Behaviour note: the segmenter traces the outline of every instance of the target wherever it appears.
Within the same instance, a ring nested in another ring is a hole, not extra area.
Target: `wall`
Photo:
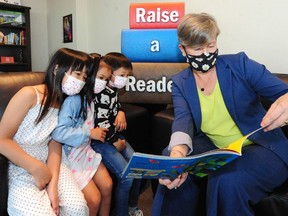
[[[47,0],[47,4],[48,20],[47,19],[48,27],[48,40],[49,46],[48,50],[49,56],[59,49],[59,48],[66,47],[74,49],[78,49],[77,46],[77,37],[75,33],[77,30],[75,23],[76,17],[76,0]],[[72,25],[73,33],[73,42],[69,43],[63,43],[63,16],[70,15],[68,14],[72,14],[72,21],[73,27]]]
[[[288,4],[287,0],[277,0],[273,2],[270,0],[217,0],[186,0],[180,2],[185,2],[186,13],[195,12],[206,12],[212,14],[217,19],[221,32],[218,41],[219,50],[220,54],[233,53],[244,51],[252,58],[266,65],[268,69],[275,73],[288,73],[288,66],[286,63],[286,55],[284,54],[288,47],[288,29],[286,28],[288,21],[288,14],[287,12]],[[138,3],[153,2],[157,1],[146,0],[127,0],[123,1],[113,0],[108,1],[104,0],[88,0],[89,27],[90,26],[88,39],[89,43],[89,51],[97,51],[101,53],[105,53],[113,50],[120,51],[121,30],[129,27],[129,4],[133,2]],[[159,2],[177,2],[172,0],[156,0]]]
[[[48,39],[47,16],[47,7],[46,0],[21,0],[21,4],[26,6],[31,7],[30,15],[31,25],[31,42],[32,66],[32,70],[39,71],[43,71],[47,67],[48,51],[47,53],[48,47]]]
[[[288,32],[287,26],[288,14],[285,10],[288,8],[288,2],[285,0],[277,0],[273,2],[269,0],[198,0],[184,0],[185,3],[186,13],[193,12],[206,12],[215,16],[221,29],[221,33],[218,39],[218,43],[220,54],[233,53],[244,51],[252,58],[266,65],[268,69],[275,73],[288,73],[288,67],[286,63],[286,56]],[[89,52],[99,52],[104,54],[110,51],[120,51],[121,47],[121,30],[129,28],[129,5],[133,2],[177,2],[172,0],[111,0],[22,0],[22,4],[26,5],[30,4],[32,8],[38,8],[45,7],[45,1],[47,2],[47,8],[40,9],[41,13],[38,16],[43,16],[42,12],[47,10],[48,42],[48,56],[57,49],[65,46]],[[73,23],[74,39],[73,43],[62,43],[62,16],[73,13]],[[32,43],[40,44],[37,37]],[[35,52],[39,49],[37,44],[36,50],[32,48],[32,52]],[[37,28],[32,25],[32,32]],[[39,57],[33,53],[33,58]],[[33,64],[33,67],[42,67]],[[43,59],[47,58],[44,53]],[[39,6],[37,2],[41,2]]]

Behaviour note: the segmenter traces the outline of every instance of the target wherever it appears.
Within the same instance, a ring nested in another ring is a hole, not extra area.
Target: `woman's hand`
[[[265,127],[264,130],[265,131],[269,131],[274,129],[288,124],[288,93],[286,93],[286,94],[278,98],[271,106],[264,117],[263,118],[261,123],[261,127]]]
[[[188,173],[181,173],[177,178],[173,180],[169,179],[159,179],[159,183],[166,186],[169,189],[176,189],[182,185],[188,177]],[[188,150],[188,146],[183,144],[179,145],[177,145],[172,148],[170,153],[170,157],[186,157]]]
[[[123,111],[119,111],[116,117],[114,123],[114,127],[115,125],[116,130],[122,132],[120,131],[126,130],[127,126],[126,117],[124,112]]]

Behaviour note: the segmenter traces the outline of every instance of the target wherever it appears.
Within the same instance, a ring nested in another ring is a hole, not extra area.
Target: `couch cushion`
[[[35,85],[40,84],[44,81],[45,73],[41,72],[2,72],[4,73],[0,73],[0,93],[1,91],[0,98],[0,119],[1,119],[6,107],[10,100],[13,95],[24,86]]]

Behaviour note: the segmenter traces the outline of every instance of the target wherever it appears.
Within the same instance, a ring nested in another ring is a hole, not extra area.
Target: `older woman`
[[[232,55],[218,55],[217,38],[220,32],[215,19],[210,15],[202,13],[200,14],[189,14],[183,17],[178,27],[179,48],[189,63],[190,67],[173,77],[172,93],[175,110],[175,119],[173,124],[171,140],[168,149],[171,157],[185,157],[191,154],[196,154],[216,148],[224,148],[230,143],[258,128],[262,121],[262,126],[266,126],[271,123],[273,118],[267,116],[262,120],[266,112],[259,100],[260,96],[273,101],[280,97],[288,92],[288,86],[273,75],[262,65],[248,58],[244,52]],[[203,179],[198,179],[186,173],[173,180],[161,179],[154,201],[153,210],[153,215],[199,215],[200,197],[206,194],[206,210],[208,216],[217,215],[221,216],[242,215],[249,216],[254,214],[249,205],[258,202],[269,192],[284,182],[288,177],[288,141],[280,128],[273,130],[261,130],[251,136],[243,143],[242,156],[221,168],[213,172]],[[273,126],[284,124],[284,119],[281,124],[278,117],[278,123]]]

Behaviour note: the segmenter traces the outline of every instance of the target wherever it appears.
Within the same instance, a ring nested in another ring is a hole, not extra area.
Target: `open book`
[[[187,172],[196,176],[200,177],[204,177],[212,171],[218,169],[241,155],[241,151],[243,142],[250,136],[263,128],[259,128],[235,141],[230,144],[226,148],[213,150],[196,155],[180,158],[172,158],[174,157],[156,155],[139,153],[134,153],[123,173],[122,178],[143,178],[147,179],[160,178],[168,178],[172,179],[175,178],[182,173]]]

